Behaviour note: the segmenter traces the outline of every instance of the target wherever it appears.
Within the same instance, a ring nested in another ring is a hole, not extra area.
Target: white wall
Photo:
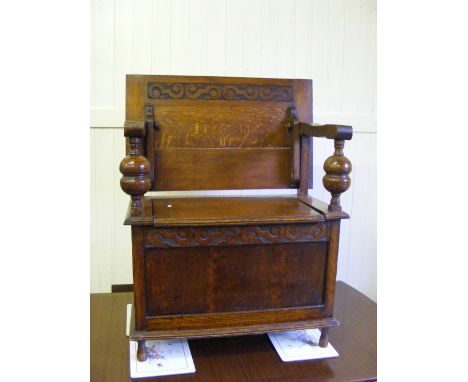
[[[91,101],[91,197],[92,201],[91,244],[91,292],[108,292],[112,284],[132,283],[130,229],[122,225],[129,198],[120,190],[118,165],[124,154],[123,126],[124,118],[125,74],[160,74],[308,78],[314,80],[314,122],[352,124],[355,134],[352,141],[346,144],[345,153],[353,162],[352,187],[342,197],[344,209],[352,215],[351,220],[343,221],[337,277],[376,300],[376,29],[376,0],[196,0],[136,0],[94,0],[92,4]],[[315,139],[314,144],[314,189],[311,194],[327,202],[330,197],[321,184],[323,162],[333,151],[333,141]]]

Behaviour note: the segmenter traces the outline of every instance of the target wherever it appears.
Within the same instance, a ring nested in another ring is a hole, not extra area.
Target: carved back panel
[[[183,190],[280,188],[297,187],[297,180],[290,172],[299,173],[299,159],[293,157],[291,147],[295,144],[297,154],[299,141],[291,138],[287,127],[284,123],[286,109],[291,106],[296,107],[298,119],[312,123],[312,84],[310,80],[177,76],[127,75],[127,85],[126,120],[147,120],[146,155],[151,162],[153,179],[152,190],[164,191]],[[152,123],[150,118],[154,118],[154,128],[148,128]]]

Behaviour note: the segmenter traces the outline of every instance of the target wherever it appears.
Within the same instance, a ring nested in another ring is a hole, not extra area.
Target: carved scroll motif
[[[293,90],[291,86],[265,85],[222,84],[184,83],[170,83],[154,82],[148,84],[148,98],[153,99],[179,99],[202,100],[244,100],[289,102],[293,100]]]
[[[145,241],[145,247],[157,247],[161,248],[174,247],[222,246],[227,245],[241,245],[264,244],[318,241],[323,241],[327,240],[327,229],[324,223],[317,224],[300,224],[278,225],[246,226],[202,227],[186,227],[164,228],[156,228],[147,233]]]

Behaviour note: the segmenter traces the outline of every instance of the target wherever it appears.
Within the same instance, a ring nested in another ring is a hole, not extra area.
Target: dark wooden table
[[[143,381],[175,382],[180,381],[216,382],[229,381],[371,381],[376,380],[376,304],[359,292],[342,282],[337,282],[335,305],[335,317],[341,322],[341,326],[331,329],[329,338],[331,343],[340,354],[339,358],[320,361],[305,361],[284,363],[280,359],[266,335],[190,340],[189,344],[196,368],[196,373],[177,376],[147,378]],[[91,294],[91,382],[114,382],[129,381],[129,349],[128,340],[125,335],[126,315],[126,304],[131,303],[133,299],[133,293]]]

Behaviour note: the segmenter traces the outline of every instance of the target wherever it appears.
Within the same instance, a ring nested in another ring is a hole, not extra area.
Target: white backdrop
[[[132,283],[130,229],[122,225],[129,198],[120,190],[118,166],[124,155],[123,123],[124,121],[125,74],[158,74],[306,78],[314,80],[314,122],[351,124],[355,130],[354,138],[345,145],[345,154],[353,162],[352,186],[342,197],[344,210],[351,214],[351,220],[343,221],[337,277],[351,285],[376,301],[376,45],[376,0],[370,0],[144,0],[94,0],[91,4],[91,188],[91,292],[109,292],[111,285]],[[333,151],[333,141],[314,139],[314,189],[311,194],[328,203],[329,195],[322,187],[323,162]]]

